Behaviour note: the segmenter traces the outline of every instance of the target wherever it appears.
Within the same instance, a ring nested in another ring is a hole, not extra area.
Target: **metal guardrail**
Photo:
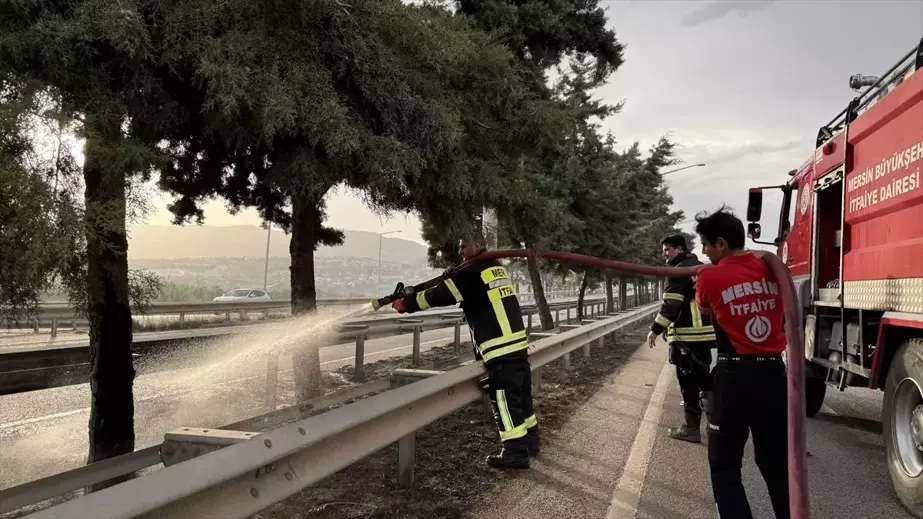
[[[406,474],[408,461],[412,465],[415,432],[430,423],[481,398],[482,392],[476,380],[484,373],[480,363],[472,363],[341,407],[261,434],[249,434],[246,440],[237,439],[230,445],[103,490],[28,515],[26,519],[69,518],[127,519],[136,517],[242,519],[251,517],[257,513],[390,444],[398,442],[400,446],[401,471]],[[571,351],[583,347],[585,356],[590,354],[589,346],[606,336],[646,322],[659,308],[658,302],[616,316],[593,321],[562,333],[540,339],[530,344],[530,361],[537,376],[541,367],[560,358],[566,369]],[[225,431],[229,437],[246,433]],[[26,484],[39,489],[41,481]],[[175,430],[164,437],[176,438]],[[0,493],[9,497],[11,489]]]
[[[245,311],[260,312],[266,310],[291,307],[291,302],[288,298],[284,300],[258,301],[210,302],[152,302],[149,307],[142,315],[184,314]],[[75,318],[74,309],[68,303],[47,303],[39,305],[39,318]],[[343,306],[362,305],[370,303],[372,297],[364,298],[332,298],[316,300],[318,306]],[[546,297],[576,297],[577,293],[573,291],[545,292]],[[533,293],[524,293],[516,295],[523,300],[532,300]],[[586,295],[599,295],[592,292]]]
[[[144,313],[137,313],[136,316],[160,316],[177,315],[179,322],[184,322],[187,314],[225,314],[228,321],[233,313],[240,313],[242,320],[248,313],[262,313],[267,317],[270,311],[290,308],[292,302],[288,299],[271,301],[201,302],[190,303],[172,302],[153,302]],[[38,315],[32,325],[37,333],[41,323],[50,324],[52,338],[56,337],[60,322],[72,323],[76,327],[77,323],[86,324],[86,319],[75,315],[73,307],[66,303],[48,303],[40,305]],[[343,306],[361,306],[369,303],[372,298],[334,298],[316,300],[318,307]],[[545,293],[546,298],[576,298],[578,292],[569,290],[548,292]],[[521,304],[534,301],[534,293],[518,294]],[[592,292],[586,295],[595,298],[598,293]]]

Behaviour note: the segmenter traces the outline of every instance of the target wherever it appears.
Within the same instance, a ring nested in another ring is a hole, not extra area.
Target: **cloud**
[[[793,152],[800,152],[806,157],[810,150],[810,145],[800,139],[791,139],[779,141],[766,140],[734,142],[720,141],[683,143],[677,152],[687,161],[703,162],[712,165],[724,164],[738,161],[747,158],[753,158],[773,154],[782,154],[789,155]]]
[[[774,2],[774,0],[762,0],[760,1],[722,1],[714,2],[701,8],[695,10],[683,16],[680,21],[680,25],[684,27],[693,27],[713,21],[718,20],[734,12],[741,16],[746,16],[754,12],[764,9]]]

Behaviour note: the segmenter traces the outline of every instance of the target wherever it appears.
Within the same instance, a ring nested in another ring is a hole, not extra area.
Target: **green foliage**
[[[512,49],[520,60],[527,63],[542,76],[547,69],[559,64],[563,56],[577,53],[591,55],[594,59],[592,77],[594,84],[599,85],[622,64],[623,46],[617,41],[614,31],[606,28],[606,16],[599,0],[456,0],[459,11],[471,17],[480,28],[499,34],[508,47]]]
[[[5,251],[0,260],[0,320],[9,325],[34,317],[42,292],[52,285],[54,279],[66,266],[66,260],[72,251],[71,245],[80,229],[75,223],[77,209],[66,182],[77,167],[67,148],[59,143],[50,153],[42,153],[31,136],[43,131],[51,116],[46,113],[50,100],[37,85],[8,76],[0,79],[0,250]]]

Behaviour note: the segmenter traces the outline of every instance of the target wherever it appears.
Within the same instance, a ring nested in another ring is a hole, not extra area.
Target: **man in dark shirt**
[[[785,366],[780,355],[786,348],[783,306],[777,281],[762,258],[765,252],[753,253],[744,249],[745,235],[743,223],[724,208],[713,214],[698,216],[696,230],[703,244],[703,251],[714,266],[699,270],[696,285],[696,301],[702,312],[711,314],[717,337],[718,363],[714,371],[708,434],[708,454],[713,492],[720,518],[749,519],[753,518],[741,478],[742,457],[749,435],[752,431],[756,463],[766,483],[776,518],[789,518],[789,494],[787,470],[787,388]]]
[[[473,261],[462,269],[451,269],[447,278],[434,287],[394,302],[393,308],[402,313],[411,313],[433,307],[460,305],[472,332],[475,357],[484,363],[486,370],[482,383],[490,398],[502,445],[501,454],[487,456],[487,463],[496,468],[524,469],[530,467],[530,455],[535,456],[540,450],[537,418],[533,406],[531,387],[531,368],[528,358],[528,335],[510,275],[498,260],[477,259],[487,249],[484,240],[460,240],[460,251],[464,259]]]

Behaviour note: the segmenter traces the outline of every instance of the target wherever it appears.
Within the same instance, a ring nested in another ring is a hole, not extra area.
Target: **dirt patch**
[[[322,481],[299,494],[255,516],[260,519],[420,519],[465,517],[471,507],[496,485],[521,473],[495,471],[485,465],[484,456],[499,449],[499,441],[493,421],[479,402],[468,406],[418,431],[416,449],[416,481],[413,489],[400,489],[396,483],[397,446],[392,445]],[[595,349],[591,358],[585,360],[579,353],[572,358],[572,370],[565,373],[557,362],[543,368],[541,389],[535,396],[535,406],[543,433],[551,433],[559,429],[575,409],[589,399],[602,385],[608,376],[618,371],[643,340],[643,334],[626,335],[616,343],[607,342],[603,350]],[[383,360],[365,367],[371,378],[375,372],[385,375],[394,369],[409,366],[409,358]],[[454,352],[450,345],[425,352],[422,358],[431,365],[449,361]],[[339,371],[347,377],[351,375],[351,368],[347,367]]]

